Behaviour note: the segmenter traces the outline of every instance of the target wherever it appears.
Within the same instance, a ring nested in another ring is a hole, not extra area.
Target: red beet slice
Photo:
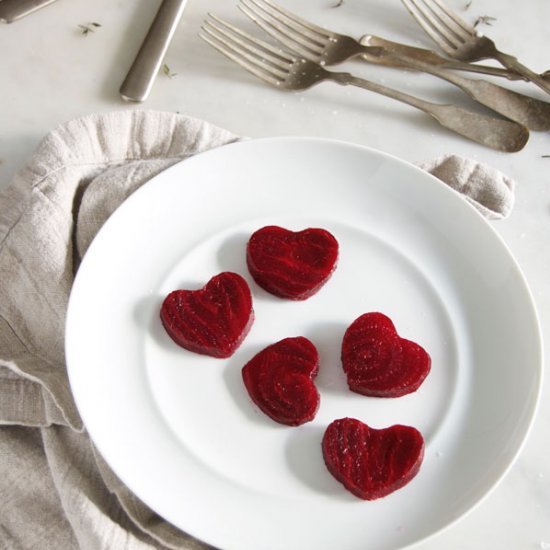
[[[247,246],[247,264],[250,272],[257,284],[267,291],[279,297],[295,300],[305,300],[317,292],[328,280],[336,267],[338,255],[338,243],[332,234],[323,229],[309,228],[297,233],[278,226],[266,226],[255,232],[251,237]]]
[[[190,351],[219,358],[225,358],[231,356],[245,338],[250,329],[254,319],[251,294],[248,284],[240,275],[230,272],[223,272],[213,278],[200,290],[176,290],[167,295],[162,305],[160,313],[161,320],[167,332],[176,343]]]
[[[383,497],[401,488],[413,479],[418,472],[424,456],[424,441],[420,432],[413,427],[396,425],[383,429],[374,429],[358,420],[350,418],[343,418],[332,422],[326,429],[322,442],[322,450],[325,463],[330,473],[352,493],[362,499],[373,500]]]
[[[285,425],[296,426],[312,420],[319,407],[320,397],[313,381],[318,372],[318,353],[314,345],[306,337],[294,337],[284,339],[265,348],[250,360],[242,369],[242,374],[245,385],[251,398],[262,411],[274,420]]]
[[[341,357],[344,371],[346,374],[349,387],[352,391],[368,396],[383,397],[398,397],[416,391],[429,373],[431,366],[431,359],[427,352],[417,343],[401,338],[397,333],[392,321],[382,313],[372,312],[360,316],[346,330],[343,340]]]

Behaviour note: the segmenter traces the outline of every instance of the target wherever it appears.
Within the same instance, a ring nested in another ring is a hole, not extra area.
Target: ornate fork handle
[[[461,89],[476,101],[502,115],[535,131],[550,131],[550,103],[518,93],[485,80],[465,78],[442,68],[418,61],[405,55],[394,55],[382,50],[381,57],[388,57],[405,66],[436,76],[453,84]]]
[[[550,131],[550,103],[518,93],[493,83],[483,80],[466,78],[455,74],[439,66],[423,62],[400,52],[393,52],[381,46],[371,46],[358,43],[354,46],[356,54],[361,54],[361,59],[379,61],[410,68],[430,74],[447,81],[460,88],[476,101],[502,115],[535,131]]]
[[[323,78],[344,85],[352,85],[386,96],[414,107],[433,117],[443,126],[476,142],[492,148],[509,152],[516,152],[522,149],[528,141],[529,135],[527,128],[515,122],[500,119],[474,112],[452,105],[435,104],[397,90],[354,76],[349,73],[324,71]]]

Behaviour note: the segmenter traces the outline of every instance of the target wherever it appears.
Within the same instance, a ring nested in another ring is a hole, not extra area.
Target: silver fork
[[[309,60],[325,65],[337,64],[359,55],[366,56],[366,60],[387,60],[396,62],[403,66],[426,72],[447,81],[460,88],[476,101],[502,115],[524,125],[531,130],[542,131],[550,131],[550,103],[545,102],[510,90],[486,81],[468,79],[427,63],[421,62],[407,55],[393,53],[382,47],[363,45],[352,37],[323,29],[315,26],[268,0],[240,0],[239,8],[265,31],[287,47]]]
[[[539,75],[522,64],[515,57],[498,50],[494,42],[481,34],[472,26],[463,20],[439,0],[401,0],[406,8],[423,29],[446,54],[453,58],[469,62],[492,58],[498,61],[505,67],[522,75],[548,93],[550,93],[550,84]]]
[[[500,151],[513,152],[521,150],[525,145],[529,136],[528,130],[520,124],[507,120],[503,120],[473,112],[451,105],[434,104],[394,89],[353,76],[349,73],[328,71],[318,64],[293,55],[256,38],[210,14],[203,25],[200,37],[220,52],[268,84],[285,90],[305,90],[325,80],[330,80],[342,85],[354,85],[410,105],[432,116],[443,126],[476,142]]]

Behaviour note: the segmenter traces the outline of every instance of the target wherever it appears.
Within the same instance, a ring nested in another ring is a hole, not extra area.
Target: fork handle
[[[519,62],[517,58],[511,55],[496,50],[495,57],[502,65],[511,70],[522,75],[546,92],[550,94],[550,83],[533,71]]]
[[[441,68],[484,74],[495,76],[503,77],[513,81],[518,80],[528,81],[528,78],[524,76],[504,68],[473,64],[443,57],[434,51],[395,42],[372,35],[368,34],[360,37],[359,44],[364,48],[356,55],[360,55],[363,60],[378,62],[397,67],[407,67],[406,63],[400,62],[400,57],[405,57]],[[392,54],[393,58],[388,58],[384,55],[379,56],[374,54],[372,48],[382,48],[387,54]]]
[[[513,91],[488,81],[480,79],[471,79],[432,65],[418,61],[410,57],[401,55],[395,58],[405,65],[417,70],[425,72],[449,82],[461,89],[477,102],[510,119],[521,124],[534,131],[550,131],[550,103]],[[392,54],[381,54],[388,56],[392,58]]]
[[[525,127],[515,122],[477,113],[452,105],[435,104],[397,90],[342,72],[327,72],[326,78],[330,79],[342,85],[352,85],[386,96],[414,107],[428,114],[434,118],[443,126],[473,141],[494,149],[506,152],[516,152],[522,149],[528,141],[529,133]]]

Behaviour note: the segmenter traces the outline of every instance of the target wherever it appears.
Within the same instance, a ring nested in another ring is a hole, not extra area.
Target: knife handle
[[[120,94],[124,100],[141,102],[147,99],[166,52],[179,21],[187,0],[163,0],[152,24],[128,73],[120,88]]]
[[[30,14],[39,9],[55,1],[56,0],[0,0],[0,22],[9,23]]]

